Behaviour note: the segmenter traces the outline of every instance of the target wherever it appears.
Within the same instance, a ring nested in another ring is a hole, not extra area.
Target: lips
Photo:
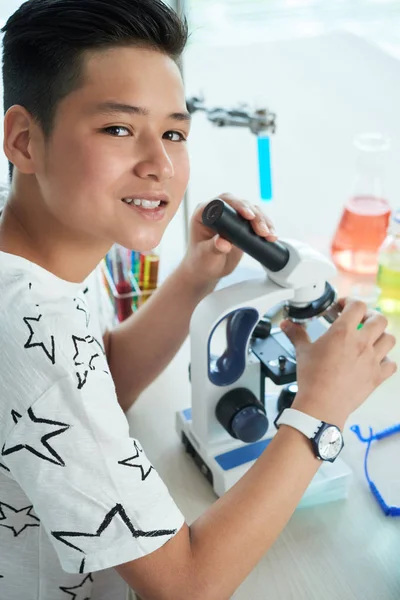
[[[134,201],[129,203],[125,199],[123,202],[127,209],[132,212],[144,219],[148,221],[157,222],[163,220],[166,214],[166,210],[167,204],[164,202],[145,200],[140,199],[140,203],[136,205]],[[142,202],[146,202],[145,206]]]
[[[152,202],[167,203],[169,202],[169,198],[167,194],[163,192],[157,192],[151,193],[139,192],[138,191],[134,192],[125,194],[122,198],[124,200],[130,199],[131,200],[146,200]]]
[[[151,210],[157,208],[163,204],[161,201],[156,200],[156,201],[144,199],[139,199],[125,198],[121,200],[128,205],[133,205],[144,208],[145,209]]]

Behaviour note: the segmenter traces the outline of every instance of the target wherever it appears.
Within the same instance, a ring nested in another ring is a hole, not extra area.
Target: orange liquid
[[[358,196],[350,199],[346,205],[332,243],[332,257],[337,267],[346,271],[359,274],[376,274],[378,269],[378,251],[386,236],[391,212],[390,206],[386,200],[365,196]]]

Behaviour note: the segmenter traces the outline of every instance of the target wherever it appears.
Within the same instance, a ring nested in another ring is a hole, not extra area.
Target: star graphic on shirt
[[[22,417],[17,411],[13,410],[11,410],[11,416],[13,420],[14,423],[16,424],[21,417],[22,419]],[[5,471],[10,472],[10,470],[7,466],[0,462],[0,468],[4,469]]]
[[[15,410],[11,410],[11,415],[14,422],[16,424],[20,418],[22,418],[21,414],[20,414],[16,411]]]
[[[116,504],[105,516],[95,533],[91,533],[58,531],[52,531],[51,534],[59,541],[83,554],[97,554],[107,549],[119,539],[121,534],[120,529],[121,521],[131,534],[132,538],[171,536],[175,534],[177,530],[156,530],[144,531],[136,529],[133,525],[121,504]],[[80,572],[84,572],[85,560],[83,558],[80,568]]]
[[[72,338],[75,349],[75,354],[73,358],[75,367],[77,367],[76,373],[78,381],[78,389],[82,389],[86,383],[89,372],[97,369],[93,362],[100,357],[95,346],[95,341],[93,337],[89,335],[83,338],[73,335]]]
[[[148,460],[141,447],[135,439],[134,442],[135,454],[131,457],[118,462],[118,464],[129,467],[134,467],[140,469],[141,473],[141,480],[143,481],[147,478],[150,473],[154,468]],[[139,461],[139,460],[143,461],[132,465],[132,461]]]
[[[49,358],[53,365],[55,364],[55,347],[54,336],[48,333],[43,326],[43,314],[38,317],[24,317],[23,320],[29,329],[30,335],[28,340],[23,347],[26,349],[31,349],[37,347],[41,347],[48,358]],[[34,341],[42,339],[42,334],[45,339],[42,341]],[[40,329],[44,329],[40,335]]]
[[[90,319],[90,314],[88,308],[86,304],[82,299],[78,298],[74,298],[74,302],[76,303],[76,309],[81,312],[85,315],[85,319],[86,329],[89,325]]]
[[[99,341],[93,336],[93,341],[98,347],[103,355],[103,356],[107,356],[106,355],[103,344]]]
[[[19,433],[17,428],[13,435],[14,439],[20,437],[19,442],[8,448],[6,448],[4,444],[1,454],[6,456],[24,449],[32,453],[38,457],[59,466],[65,466],[64,461],[50,445],[47,440],[63,433],[70,428],[70,425],[56,421],[44,419],[36,417],[32,409],[30,407],[27,412],[30,420],[30,426],[27,432],[27,426]]]
[[[93,578],[91,574],[90,574],[85,577],[80,585],[73,587],[61,587],[60,585],[60,590],[69,595],[72,596],[72,600],[90,600],[91,596],[92,586],[93,582]]]
[[[31,514],[34,506],[29,506],[18,510],[5,503],[0,502],[0,527],[4,527],[12,530],[15,538],[19,535],[28,527],[39,527],[40,521],[36,516]]]

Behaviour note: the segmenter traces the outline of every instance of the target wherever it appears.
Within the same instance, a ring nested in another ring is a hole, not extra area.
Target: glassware
[[[377,279],[377,284],[380,289],[380,296],[378,302],[378,306],[385,314],[400,314],[400,210],[397,210],[392,217],[389,232],[380,249],[379,256],[379,267]]]
[[[386,236],[391,211],[390,206],[384,195],[382,181],[382,174],[384,158],[390,147],[390,142],[388,138],[380,134],[370,134],[358,135],[354,142],[357,152],[357,170],[352,193],[345,206],[331,246],[332,259],[339,268],[352,273],[368,275],[376,274],[378,269],[378,251]]]

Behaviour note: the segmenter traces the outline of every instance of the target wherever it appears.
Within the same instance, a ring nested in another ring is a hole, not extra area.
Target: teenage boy
[[[229,598],[282,531],[320,464],[307,437],[293,426],[283,424],[267,450],[242,480],[189,527],[137,441],[130,438],[124,411],[171,360],[185,338],[194,308],[238,263],[242,253],[201,225],[201,206],[193,215],[189,248],[179,267],[137,314],[109,333],[103,328],[86,280],[114,242],[142,252],[156,247],[181,202],[190,175],[186,145],[190,123],[178,61],[187,40],[186,25],[160,0],[31,0],[22,5],[4,27],[4,150],[13,170],[10,194],[0,224],[0,598],[7,600],[123,600],[126,594],[126,582],[146,600],[221,600]],[[342,428],[347,418],[397,367],[386,357],[395,340],[387,334],[385,317],[368,313],[363,303],[349,301],[331,329],[313,345],[301,328],[287,323],[285,330],[297,349],[299,392],[293,407],[306,419],[314,419]],[[226,194],[222,197],[250,221],[258,235],[276,240],[268,220],[259,209]]]

